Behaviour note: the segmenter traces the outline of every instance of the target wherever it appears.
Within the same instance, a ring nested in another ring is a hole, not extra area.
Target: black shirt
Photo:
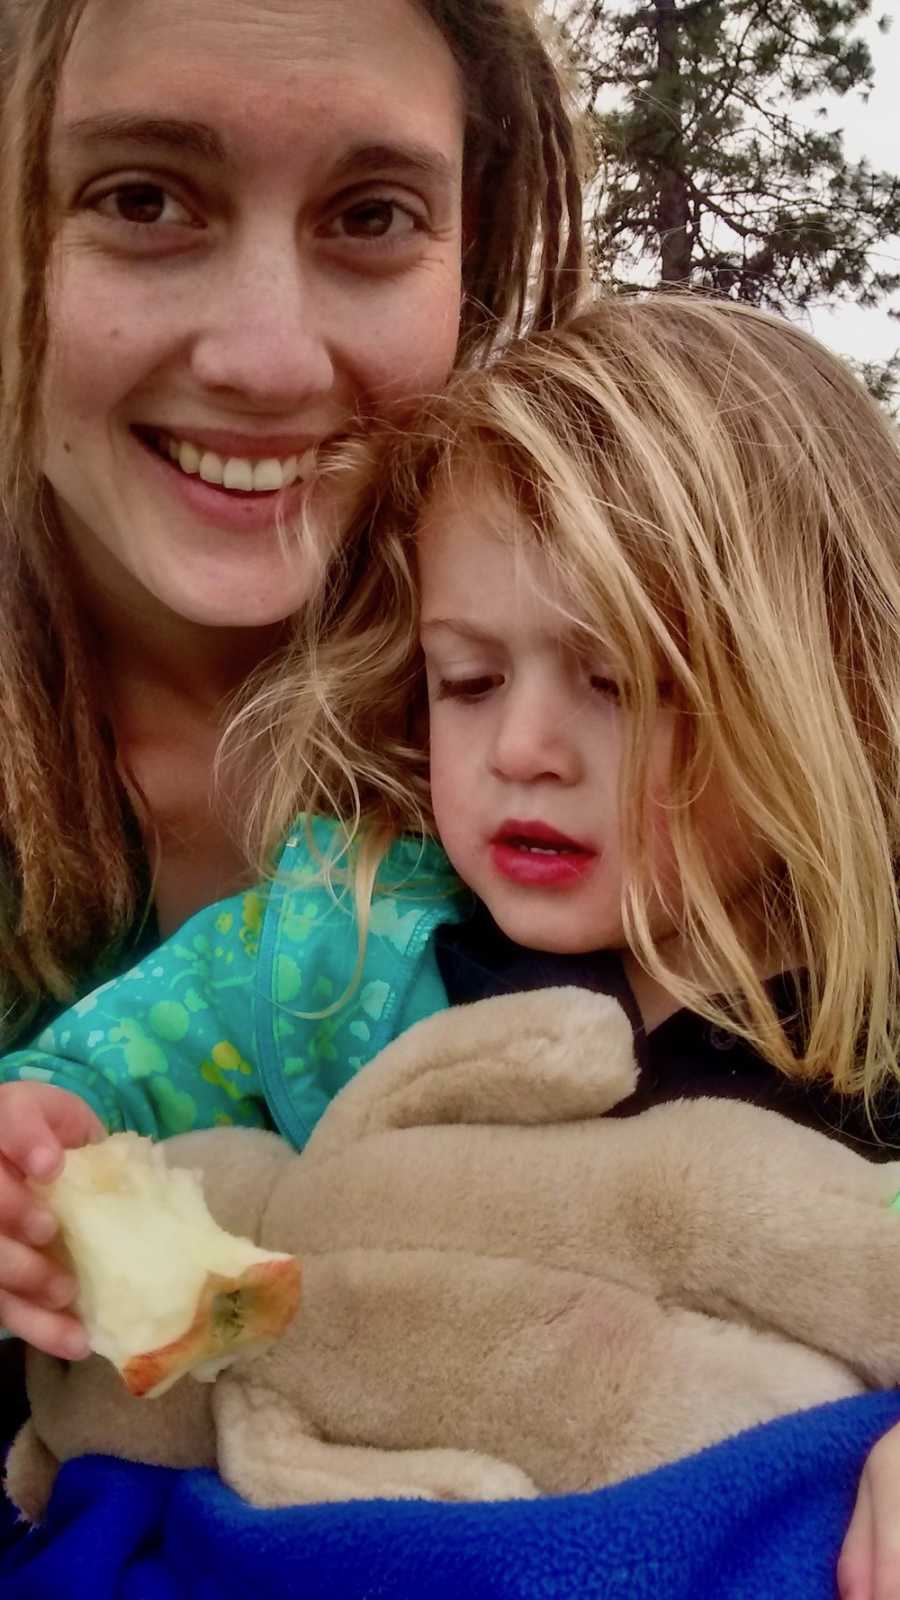
[[[840,1140],[871,1160],[881,1161],[900,1157],[900,1090],[883,1096],[874,1113],[874,1131],[860,1097],[838,1096],[825,1081],[803,1083],[784,1076],[740,1037],[682,1009],[647,1034],[618,953],[605,951],[573,956],[533,951],[514,944],[498,928],[482,905],[470,918],[461,924],[441,925],[436,934],[438,965],[451,1005],[499,995],[556,986],[575,986],[610,995],[620,1002],[632,1025],[639,1076],[635,1093],[608,1114],[629,1117],[657,1104],[680,1098],[713,1097],[734,1098],[770,1109]],[[797,983],[786,975],[768,985],[779,1015],[787,1019],[796,1013]]]

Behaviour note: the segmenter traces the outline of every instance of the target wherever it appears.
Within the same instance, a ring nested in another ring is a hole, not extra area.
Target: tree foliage
[[[884,246],[900,229],[900,177],[846,158],[841,130],[816,113],[817,97],[869,91],[873,76],[871,52],[856,31],[871,10],[871,0],[653,0],[638,4],[612,0],[544,0],[563,27],[581,83],[594,168],[591,245],[596,276],[612,286],[692,285],[782,311],[845,300],[872,306],[900,286]]]
[[[894,354],[885,361],[850,361],[851,366],[872,395],[882,403],[896,421],[900,421],[900,350],[896,350]]]

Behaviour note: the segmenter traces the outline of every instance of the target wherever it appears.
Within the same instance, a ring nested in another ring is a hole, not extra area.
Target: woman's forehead
[[[413,0],[255,0],[89,0],[75,33],[60,85],[57,128],[98,116],[145,114],[225,124],[219,133],[267,125],[290,142],[308,131],[321,135],[358,120],[362,137],[378,136],[383,125],[395,124],[398,136],[436,146],[456,165],[462,164],[463,90],[455,60],[437,28]]]

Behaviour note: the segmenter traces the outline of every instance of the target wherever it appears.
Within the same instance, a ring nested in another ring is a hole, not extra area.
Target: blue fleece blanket
[[[0,1560],[1,1600],[315,1600],[597,1600],[833,1600],[835,1565],[865,1456],[873,1441],[900,1417],[900,1392],[841,1402],[774,1422],[668,1468],[594,1494],[479,1506],[373,1502],[262,1512],[247,1507],[209,1473],[169,1471],[90,1457],[66,1465],[58,1480],[46,1529],[25,1534]]]

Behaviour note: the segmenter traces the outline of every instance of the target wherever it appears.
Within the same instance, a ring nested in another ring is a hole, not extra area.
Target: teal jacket
[[[189,1130],[224,1124],[275,1127],[294,1147],[301,1148],[331,1099],[381,1048],[415,1022],[449,1005],[435,957],[434,931],[463,917],[469,900],[437,845],[398,840],[381,866],[368,924],[362,967],[358,972],[359,930],[351,890],[333,892],[322,883],[321,869],[302,820],[286,843],[274,883],[205,908],[134,968],[82,998],[41,1033],[30,1047],[9,1054],[0,1061],[0,1082],[25,1079],[47,1082],[73,1092],[90,1104],[110,1132],[128,1129],[159,1139]],[[315,849],[325,855],[335,840],[336,826],[317,818],[313,832]]]

